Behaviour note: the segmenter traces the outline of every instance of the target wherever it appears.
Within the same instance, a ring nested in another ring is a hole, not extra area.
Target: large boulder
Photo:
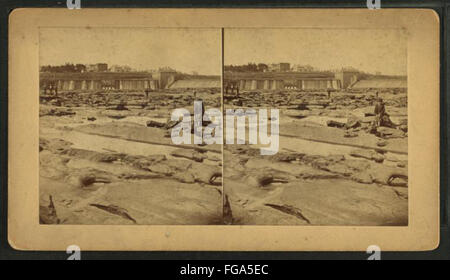
[[[376,130],[375,134],[379,137],[387,139],[390,138],[401,138],[405,137],[405,133],[401,130],[393,128],[386,127],[380,126],[381,127],[377,127]]]
[[[346,125],[347,124],[336,121],[332,120],[328,120],[327,122],[327,126],[329,127],[344,128]]]
[[[356,128],[361,126],[361,124],[362,120],[355,116],[350,116],[348,119],[346,125],[345,123],[345,128],[349,129],[352,128]]]
[[[369,159],[379,163],[383,162],[385,158],[384,157],[383,155],[373,150],[363,149],[355,149],[350,152],[350,155],[354,157],[361,158]]]
[[[166,124],[164,123],[151,120],[150,120],[146,122],[146,126],[149,127],[164,128],[165,128]]]
[[[177,149],[171,152],[171,155],[175,157],[180,157],[185,158],[196,161],[197,162],[204,162],[202,161],[208,157],[203,153],[196,150],[190,149],[186,149],[180,148],[182,149]]]

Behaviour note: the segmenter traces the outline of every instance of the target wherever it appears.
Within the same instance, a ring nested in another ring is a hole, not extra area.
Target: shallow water
[[[123,153],[131,155],[144,155],[142,156],[161,154],[169,155],[170,153],[179,148],[169,146],[136,142],[120,139],[88,134],[76,131],[66,131],[55,129],[46,129],[47,131],[43,135],[47,137],[62,139],[73,143],[73,148],[81,149],[100,152],[112,152]]]
[[[284,148],[287,151],[294,151],[298,153],[303,153],[311,155],[320,155],[324,156],[333,155],[349,155],[350,152],[356,148],[342,145],[317,142],[295,138],[289,137],[280,136],[280,148],[281,152]]]
[[[310,122],[318,124],[323,126],[327,126],[327,121],[333,120],[341,123],[345,123],[347,122],[347,118],[343,118],[324,116],[307,116],[307,117],[297,120],[297,122]]]

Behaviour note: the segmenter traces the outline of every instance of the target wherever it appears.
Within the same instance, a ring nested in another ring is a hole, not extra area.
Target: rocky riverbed
[[[148,99],[141,93],[59,93],[57,97],[41,96],[40,117],[40,222],[46,224],[156,224],[164,225],[185,224],[193,225],[220,224],[222,220],[222,167],[220,146],[203,147],[196,145],[175,146],[171,142],[167,128],[148,126],[149,122],[168,123],[172,109],[183,107],[188,109],[193,107],[193,95],[180,91],[153,93]],[[206,90],[197,94],[206,102],[205,107],[220,107],[220,92]]]
[[[224,145],[224,182],[226,223],[242,225],[389,225],[408,225],[408,169],[407,112],[406,95],[386,92],[380,95],[386,104],[386,109],[397,128],[377,127],[375,131],[371,128],[374,118],[374,102],[376,98],[374,94],[366,93],[333,92],[329,98],[325,92],[304,92],[287,91],[278,93],[262,92],[252,92],[225,96],[225,108],[280,108],[279,127],[280,151],[274,156],[261,155],[259,149],[247,145]]]
[[[387,92],[381,94],[394,127],[377,127],[373,129],[375,96],[369,93],[333,92],[329,98],[325,92],[244,92],[239,95],[224,95],[224,109],[251,108],[280,108],[279,152],[271,156],[261,155],[259,145],[174,145],[169,135],[174,124],[169,117],[174,108],[187,108],[192,114],[194,98],[191,91],[180,90],[152,92],[148,98],[142,93],[105,92],[89,93],[62,92],[57,96],[41,95],[40,116],[40,222],[44,224],[98,224],[198,225],[221,224],[244,225],[408,225],[408,131],[406,94]],[[219,90],[198,90],[197,97],[203,100],[206,108],[221,108],[222,98]]]

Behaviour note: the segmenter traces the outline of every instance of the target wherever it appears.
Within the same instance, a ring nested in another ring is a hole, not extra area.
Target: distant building
[[[268,71],[271,72],[286,72],[290,71],[290,63],[277,63],[273,64],[269,64],[268,67]]]
[[[104,63],[97,63],[97,68],[98,72],[104,72],[108,70],[108,64]]]
[[[87,64],[86,67],[86,72],[97,72],[96,69],[97,69],[96,64]]]
[[[89,72],[104,72],[108,71],[108,64],[106,63],[98,63],[96,64],[92,64],[86,65],[86,71]]]
[[[132,68],[128,66],[114,65],[109,68],[110,73],[111,72],[117,72],[119,73],[132,72]]]
[[[341,71],[348,72],[361,72],[360,70],[354,67],[350,66],[345,66],[347,67],[343,67],[342,66]]]
[[[161,66],[158,70],[158,72],[177,72],[176,70],[170,67],[166,66],[162,67]]]
[[[312,66],[308,65],[296,65],[293,67],[293,71],[296,72],[313,72],[314,70],[314,68]]]

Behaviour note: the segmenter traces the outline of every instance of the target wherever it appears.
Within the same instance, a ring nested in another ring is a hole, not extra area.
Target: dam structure
[[[221,82],[220,76],[209,76],[181,74],[174,71],[160,71],[155,73],[141,72],[86,72],[82,73],[52,72],[40,72],[40,90],[45,91],[49,89],[60,92],[65,91],[101,91],[105,90],[122,91],[142,91],[147,89],[152,90],[178,89],[183,88],[220,88]]]
[[[381,88],[395,88],[406,89],[407,86],[406,77],[400,76],[380,76],[364,74],[356,71],[341,71],[337,72],[245,72],[224,72],[224,93],[233,92],[259,90],[299,90],[303,91],[324,90],[339,90],[350,89],[361,90]]]

